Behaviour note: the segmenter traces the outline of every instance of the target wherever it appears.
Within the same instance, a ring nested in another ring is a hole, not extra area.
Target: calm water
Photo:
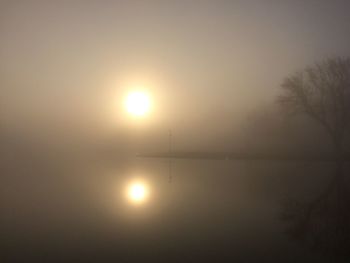
[[[127,159],[107,163],[103,162],[89,162],[73,163],[52,173],[44,168],[30,171],[18,169],[16,174],[2,178],[2,217],[1,222],[3,237],[1,242],[4,260],[25,262],[27,258],[48,261],[64,261],[77,260],[92,261],[137,262],[145,261],[160,262],[273,262],[320,262],[320,256],[292,240],[285,234],[286,224],[280,219],[284,199],[308,199],[316,195],[327,185],[333,166],[326,163],[320,164],[229,161],[173,160],[172,165],[172,182],[169,184],[169,164],[167,160],[157,159]],[[149,184],[151,193],[149,199],[145,204],[138,206],[131,205],[125,196],[126,185],[134,178],[141,178]]]

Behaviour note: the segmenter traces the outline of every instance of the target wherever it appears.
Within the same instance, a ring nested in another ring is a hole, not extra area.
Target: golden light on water
[[[129,200],[130,201],[135,204],[141,204],[147,201],[147,200],[149,196],[149,189],[147,185],[145,183],[141,182],[133,182],[128,186],[127,191],[127,196]]]
[[[151,106],[151,102],[149,97],[147,93],[140,91],[133,91],[128,94],[125,101],[125,105],[126,109],[130,114],[134,116],[139,117],[146,115],[150,110]]]

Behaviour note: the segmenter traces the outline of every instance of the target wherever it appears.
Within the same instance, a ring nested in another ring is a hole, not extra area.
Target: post
[[[168,162],[169,166],[169,183],[173,182],[172,181],[172,155],[171,157],[172,151],[172,133],[171,129],[169,129],[168,140],[168,152],[169,158]]]

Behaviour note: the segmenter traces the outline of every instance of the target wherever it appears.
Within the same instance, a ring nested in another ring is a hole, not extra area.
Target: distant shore
[[[195,159],[218,160],[251,160],[274,161],[305,161],[314,162],[327,161],[331,162],[336,160],[335,155],[331,153],[291,153],[263,153],[241,152],[174,152],[170,153],[166,152],[155,152],[151,153],[143,153],[137,154],[137,157],[144,158],[163,158],[186,159]],[[350,153],[345,153],[345,161],[350,161]]]

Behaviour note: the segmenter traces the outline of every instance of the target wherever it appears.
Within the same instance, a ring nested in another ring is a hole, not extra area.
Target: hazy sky
[[[158,129],[171,126],[190,131],[194,127],[210,123],[209,127],[236,125],[250,111],[273,102],[280,84],[285,76],[317,60],[334,55],[350,55],[350,2],[346,0],[331,1],[321,0],[299,1],[256,0],[246,1],[130,1],[10,1],[2,0],[0,4],[0,59],[2,119],[10,125],[32,127],[46,123],[53,129],[83,130],[88,131],[122,129],[119,104],[130,85],[145,85],[154,98],[154,110],[152,114],[152,125]]]

